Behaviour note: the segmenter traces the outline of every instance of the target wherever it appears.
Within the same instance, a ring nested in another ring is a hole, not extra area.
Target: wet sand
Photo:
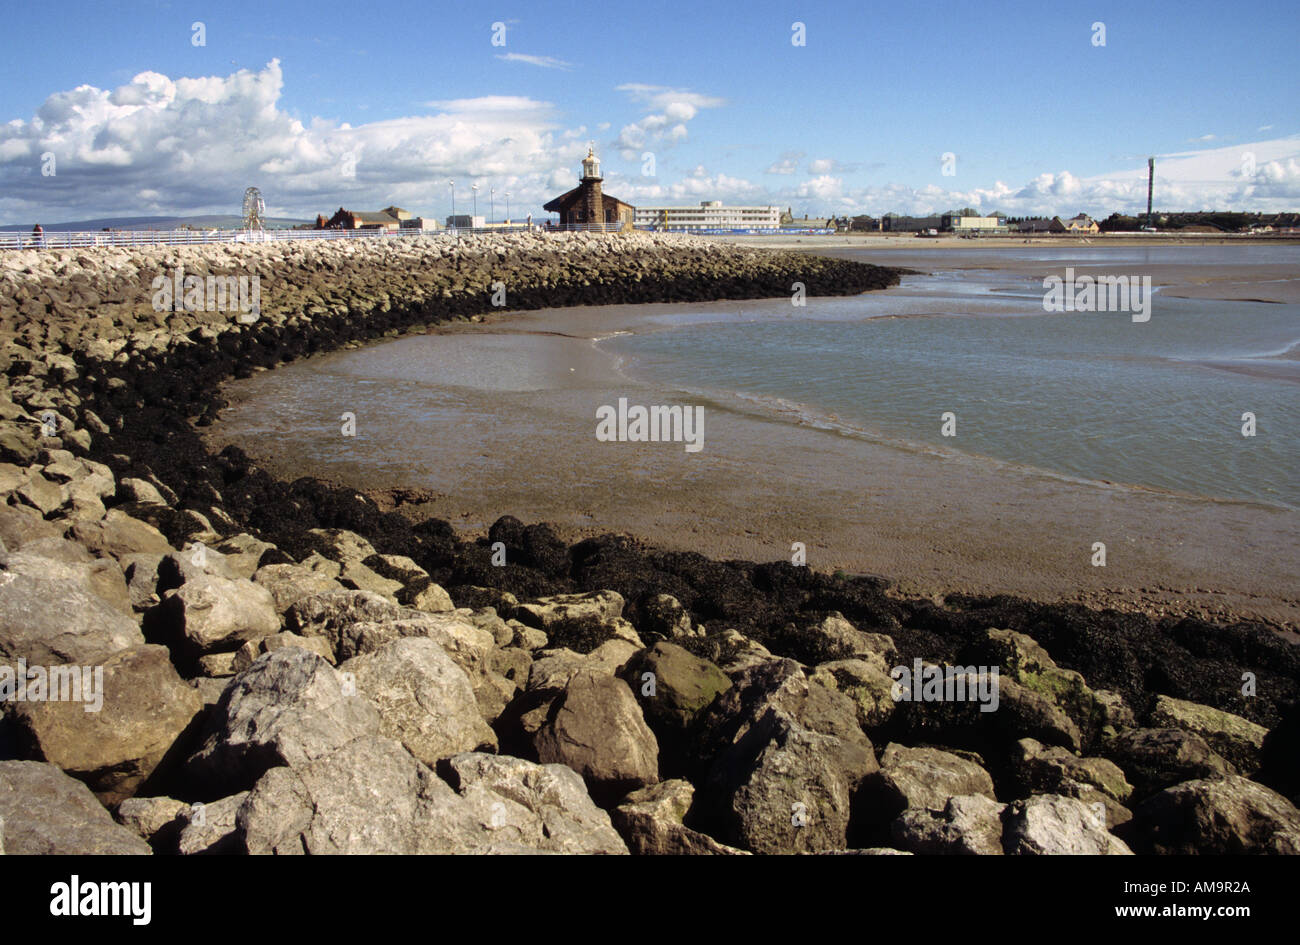
[[[626,396],[632,404],[695,403],[676,391],[654,388],[621,374],[616,359],[591,341],[615,332],[662,330],[664,306],[605,306],[504,314],[479,325],[459,325],[431,333],[406,355],[429,363],[506,365],[471,379],[459,376],[425,394],[436,401],[437,429],[418,432],[439,440],[435,457],[412,469],[402,435],[388,428],[368,439],[329,438],[311,457],[282,455],[271,425],[261,435],[233,434],[221,423],[207,434],[215,448],[233,440],[274,472],[291,478],[308,473],[355,487],[414,517],[438,516],[475,536],[502,514],[555,523],[567,539],[611,532],[626,532],[655,545],[722,558],[790,559],[792,542],[804,542],[810,567],[883,575],[908,594],[1006,593],[1047,601],[1070,600],[1142,611],[1249,617],[1300,630],[1300,513],[1274,507],[1177,495],[1127,486],[1072,480],[985,458],[879,444],[706,403],[705,449],[688,454],[679,443],[608,443],[595,440],[595,408]],[[281,370],[330,370],[339,352]],[[238,381],[224,391],[236,405],[253,381]],[[1094,541],[1106,543],[1106,567],[1092,566]],[[716,303],[719,313],[735,311],[735,303]]]

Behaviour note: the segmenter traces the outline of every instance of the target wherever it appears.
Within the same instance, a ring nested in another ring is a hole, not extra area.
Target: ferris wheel
[[[263,218],[265,213],[265,206],[263,198],[257,187],[250,187],[245,190],[243,201],[243,229],[248,230],[264,230]]]

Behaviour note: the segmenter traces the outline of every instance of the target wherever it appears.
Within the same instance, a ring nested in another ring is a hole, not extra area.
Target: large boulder
[[[1159,695],[1150,716],[1150,725],[1160,728],[1178,728],[1202,737],[1212,750],[1229,762],[1243,775],[1251,775],[1259,770],[1264,741],[1268,733],[1267,729],[1240,716],[1208,706]]]
[[[612,812],[613,823],[626,842],[630,851],[638,855],[746,855],[747,852],[719,843],[707,835],[685,826],[684,821],[691,807],[694,789],[690,782],[683,780],[668,780],[629,793]]]
[[[21,550],[28,544],[41,539],[60,538],[66,527],[66,523],[57,523],[45,520],[39,511],[25,506],[11,506],[0,503],[0,543],[11,552]]]
[[[846,659],[820,663],[809,675],[810,681],[838,691],[848,697],[854,704],[859,724],[868,730],[884,725],[892,716],[897,705],[892,695],[894,680],[873,661],[860,659]]]
[[[864,779],[878,768],[870,741],[857,724],[855,708],[848,698],[821,685],[811,685],[796,662],[776,659],[737,674],[733,687],[720,695],[699,719],[701,761],[710,761],[700,814],[709,826],[708,832],[734,845],[757,852],[815,852],[845,848],[852,798]]]
[[[296,767],[274,767],[264,773],[244,801],[237,815],[238,835],[247,853],[255,854],[403,854],[464,852],[486,832],[459,803],[452,789],[394,741],[372,734],[346,741]]]
[[[807,628],[799,637],[814,664],[843,660],[861,660],[869,663],[882,672],[887,673],[897,659],[897,652],[892,638],[887,635],[862,631],[858,629],[839,612],[833,612],[818,623]]]
[[[1300,854],[1300,810],[1282,795],[1258,783],[1235,775],[1217,778],[1187,781],[1161,791],[1135,810],[1133,841],[1143,852],[1180,855],[1233,854]]]
[[[78,521],[73,525],[72,534],[75,539],[96,554],[121,558],[127,555],[145,553],[168,554],[173,550],[166,536],[155,527],[130,515],[119,509],[110,509],[101,522]]]
[[[995,801],[994,785],[990,776],[977,762],[953,753],[930,747],[911,747],[890,743],[881,755],[879,768],[863,784],[858,806],[869,820],[888,822],[906,809],[944,810],[950,797],[965,795],[981,795]]]
[[[91,665],[101,663],[118,651],[146,643],[137,622],[122,611],[117,591],[122,572],[106,573],[98,562],[74,564],[17,552],[4,556],[0,569],[0,659],[10,663],[22,657],[31,665],[65,664]]]
[[[337,651],[337,642],[343,627],[355,623],[385,622],[402,619],[410,614],[405,608],[375,593],[353,590],[340,590],[314,594],[298,599],[286,608],[284,619],[285,629],[306,636],[322,636],[331,642],[331,646]],[[357,654],[351,653],[345,659]]]
[[[344,678],[319,655],[291,646],[263,655],[228,685],[209,719],[200,749],[188,760],[187,771],[196,792],[211,799],[249,789],[267,769],[278,766],[302,766],[361,736],[377,734],[381,725],[378,713],[370,703],[346,686]]]
[[[377,553],[368,540],[354,532],[343,529],[329,528],[318,528],[307,531],[304,536],[309,546],[323,556],[341,564],[351,561],[361,562]]]
[[[891,824],[892,840],[899,849],[918,854],[967,855],[1002,855],[1002,813],[1006,806],[983,794],[950,796],[941,810],[913,807],[903,811]]]
[[[1064,712],[1078,728],[1084,742],[1088,741],[1109,722],[1113,712],[1113,696],[1101,697],[1090,688],[1080,673],[1060,667],[1040,644],[1027,635],[1012,630],[989,629],[983,649],[988,660],[1001,666],[1003,676],[1046,698]]]
[[[136,797],[124,799],[115,810],[115,820],[148,842],[156,853],[174,853],[179,835],[184,826],[183,816],[190,809],[190,805],[182,801],[163,796],[149,797]]]
[[[632,625],[622,617],[624,598],[614,591],[603,590],[579,594],[559,595],[540,599],[535,602],[519,604],[511,615],[523,624],[542,630],[549,636],[551,646],[560,646],[582,653],[587,653],[609,640],[616,639],[628,642],[640,649],[644,644]]]
[[[1238,773],[1232,765],[1212,750],[1203,738],[1181,729],[1148,729],[1129,730],[1106,742],[1103,749],[1105,755],[1118,764],[1133,787],[1133,799],[1141,800],[1165,788],[1184,781],[1225,776]]]
[[[1010,754],[1010,762],[1018,788],[1025,793],[1068,793],[1060,789],[1068,781],[1092,785],[1122,804],[1131,796],[1133,789],[1118,766],[1108,759],[1093,757],[1081,757],[1059,746],[1045,746],[1034,739],[1026,738],[1020,740]]]
[[[237,819],[240,840],[249,853],[435,854],[564,852],[625,853],[626,849],[603,815],[581,789],[581,779],[557,766],[537,766],[515,759],[462,754],[447,762],[460,794],[391,739],[364,735],[301,767],[270,769],[242,804]]]
[[[592,801],[580,776],[569,767],[559,764],[542,765],[511,757],[476,752],[454,756],[446,764],[449,780],[459,794],[480,809],[485,804],[494,816],[498,833],[508,824],[513,826],[514,841],[540,850],[587,854],[625,854],[627,848],[611,824],[610,816]]]
[[[19,740],[30,757],[48,761],[88,784],[103,803],[109,807],[133,795],[150,777],[178,761],[178,753],[185,750],[183,737],[203,707],[198,693],[175,672],[166,647],[141,646],[116,653],[98,667],[67,667],[82,676],[81,701],[26,702],[14,705]],[[96,700],[90,701],[89,689],[97,690]]]
[[[1037,795],[1026,799],[1013,802],[1004,813],[1003,847],[1008,854],[1031,855],[1131,855],[1131,851],[1123,841],[1108,832],[1102,819],[1081,800],[1055,795]]]
[[[25,761],[0,761],[0,844],[8,855],[147,855],[152,852],[148,844],[131,830],[116,823],[85,785],[48,763]]]
[[[282,614],[289,610],[293,605],[306,598],[345,590],[340,583],[327,573],[298,564],[269,564],[259,568],[251,577],[254,582],[266,588],[271,594],[276,611]]]
[[[145,627],[154,638],[167,641],[186,657],[193,658],[213,652],[236,650],[245,642],[274,634],[280,631],[280,619],[269,591],[247,579],[230,579],[208,574],[194,574],[183,585],[166,593],[160,604],[146,615]]]
[[[658,781],[658,743],[631,691],[622,679],[590,671],[576,673],[551,707],[546,722],[535,737],[537,756],[544,763],[566,764],[584,777],[593,796],[599,801],[611,802],[632,790]]]
[[[340,671],[354,674],[358,692],[374,706],[380,716],[380,733],[399,740],[418,760],[434,768],[440,760],[462,752],[497,748],[496,736],[480,715],[472,686],[464,671],[452,661],[437,643],[426,637],[408,637],[395,640],[372,652],[355,657],[340,666]]]
[[[710,704],[716,696],[731,687],[731,681],[717,666],[672,643],[660,642],[634,656],[623,669],[622,676],[639,696],[646,718],[656,731],[685,732],[698,714]]]
[[[237,826],[237,815],[249,792],[241,792],[234,795],[204,804],[187,805],[180,813],[180,828],[177,852],[184,855],[209,854],[228,854],[242,852]]]

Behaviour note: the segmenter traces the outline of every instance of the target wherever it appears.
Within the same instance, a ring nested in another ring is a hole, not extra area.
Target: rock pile
[[[660,552],[614,536],[566,546],[546,527],[503,517],[484,542],[462,542],[444,521],[410,522],[355,493],[310,480],[277,482],[233,448],[209,457],[193,429],[219,405],[218,381],[299,355],[486,308],[492,281],[505,280],[511,306],[788,294],[791,280],[819,295],[889,285],[897,275],[872,267],[655,237],[578,237],[268,245],[0,256],[0,665],[40,670],[44,695],[9,680],[0,735],[0,848],[9,853],[232,853],[523,852],[723,854],[845,851],[978,854],[1300,852],[1294,701],[1300,692],[1300,662],[1291,646],[1261,627],[1173,623],[1007,600],[907,601],[881,581]],[[147,297],[154,271],[179,264],[192,273],[252,271],[265,279],[256,322],[210,312],[155,312]],[[999,668],[998,709],[986,712],[973,702],[897,700],[892,670],[923,665]],[[505,544],[507,565],[493,564],[489,540]],[[1242,696],[1242,673],[1254,674],[1257,695]]]

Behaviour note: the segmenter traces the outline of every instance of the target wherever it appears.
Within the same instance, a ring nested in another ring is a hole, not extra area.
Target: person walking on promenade
[[[45,246],[44,231],[42,226],[38,223],[34,227],[32,233],[34,245],[38,248],[44,248]]]

